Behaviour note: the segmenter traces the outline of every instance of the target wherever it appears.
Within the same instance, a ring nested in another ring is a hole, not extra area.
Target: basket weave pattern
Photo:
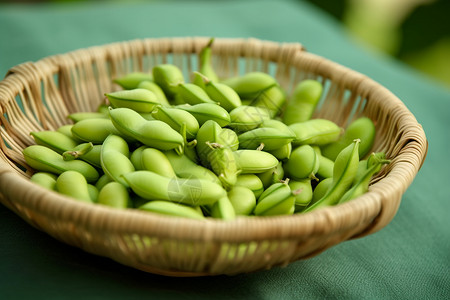
[[[287,264],[297,260],[312,257],[341,242],[374,233],[388,224],[397,212],[403,194],[413,180],[424,161],[428,145],[423,129],[403,103],[388,90],[362,74],[305,51],[301,44],[281,44],[253,39],[216,39],[213,45],[213,64],[220,77],[224,78],[252,71],[264,71],[274,76],[289,95],[295,84],[304,79],[317,79],[324,84],[324,97],[313,117],[329,119],[344,127],[357,117],[368,116],[376,123],[377,135],[372,151],[384,151],[391,161],[373,180],[368,193],[350,202],[304,214],[274,217],[247,217],[228,222],[213,219],[202,221],[162,216],[135,210],[118,210],[102,206],[80,203],[64,196],[44,189],[28,180],[33,171],[26,164],[21,152],[27,146],[34,143],[30,131],[53,130],[70,122],[66,117],[70,113],[95,110],[103,100],[103,93],[120,89],[111,80],[134,71],[149,72],[153,66],[162,63],[173,63],[182,69],[187,79],[197,68],[197,54],[210,39],[199,37],[137,40],[84,49],[45,58],[34,63],[25,63],[12,68],[0,85],[0,158],[0,202],[33,226],[66,243],[144,271],[172,276],[196,276],[245,273]]]

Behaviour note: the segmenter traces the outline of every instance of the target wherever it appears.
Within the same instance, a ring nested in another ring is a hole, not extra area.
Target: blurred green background
[[[341,22],[350,35],[358,43],[372,52],[386,54],[392,56],[440,82],[450,89],[450,24],[448,17],[450,10],[450,0],[296,0],[298,1],[309,2]],[[10,3],[77,2],[77,0],[0,0],[0,3]],[[126,0],[115,0],[115,2],[131,2]]]

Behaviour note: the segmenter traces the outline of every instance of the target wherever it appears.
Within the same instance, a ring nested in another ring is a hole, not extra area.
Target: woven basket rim
[[[46,203],[54,205],[54,210],[44,212],[51,215],[64,213],[68,217],[74,214],[86,214],[82,225],[91,228],[97,226],[96,230],[112,229],[121,231],[121,225],[126,224],[126,231],[156,234],[163,237],[193,240],[213,240],[231,242],[242,242],[252,240],[275,240],[295,238],[299,236],[311,236],[319,233],[324,235],[343,230],[360,222],[361,218],[379,218],[385,211],[386,198],[390,198],[393,194],[402,193],[412,182],[406,182],[403,190],[385,190],[377,187],[383,184],[402,177],[403,172],[417,173],[426,157],[428,144],[422,128],[410,111],[404,106],[404,115],[399,119],[416,122],[415,133],[421,141],[414,153],[419,157],[420,165],[412,165],[407,158],[399,160],[386,176],[372,186],[370,191],[354,200],[340,205],[329,207],[308,213],[289,216],[263,217],[240,217],[233,221],[226,221],[210,219],[202,221],[165,216],[134,210],[118,210],[98,205],[80,203],[57,193],[46,190],[24,178],[2,160],[0,160],[0,190],[13,199],[15,195],[21,195],[16,201],[25,201],[29,195],[44,195]],[[341,75],[337,78],[354,89],[368,89],[372,92],[384,93],[387,101],[402,103],[394,94],[367,76],[324,58],[304,51],[304,47],[299,43],[284,44],[254,39],[224,39],[216,38],[216,41],[225,43],[229,41],[246,43],[250,42],[265,43],[273,43],[299,52],[299,59],[304,57],[317,62],[316,68],[323,72],[337,72]],[[58,58],[63,55],[69,56],[84,51],[98,50],[123,43],[141,42],[145,40],[132,40],[81,49],[66,53],[46,57],[35,62],[27,62],[11,68],[0,85],[0,99],[9,93],[15,94],[11,87],[22,88],[16,83],[27,79],[23,74],[22,69],[27,68],[39,69],[43,72],[57,72],[61,66]],[[384,220],[349,238],[354,238],[373,233],[385,226]],[[164,38],[171,42],[185,42],[187,38]],[[330,222],[329,232],[316,224]],[[38,203],[26,203],[38,211],[43,207]],[[389,222],[396,210],[392,214],[388,214],[385,221]],[[98,219],[102,219],[102,226],[98,226]],[[194,39],[205,40],[209,38],[199,37]],[[178,233],[182,227],[183,237]],[[158,39],[144,39],[148,41]],[[354,80],[348,84],[350,78]]]

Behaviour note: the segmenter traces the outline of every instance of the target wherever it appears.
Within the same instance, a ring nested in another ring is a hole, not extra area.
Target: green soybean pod
[[[105,95],[108,99],[111,104],[113,108],[123,107],[133,109],[134,111],[144,113],[151,112],[155,106],[161,104],[158,100],[155,94],[151,91],[146,89],[142,89],[136,88],[137,89],[119,91],[107,93]]]
[[[179,217],[199,220],[203,220],[205,219],[204,215],[194,208],[189,206],[165,201],[157,200],[152,200],[154,201],[149,201],[139,206],[138,209],[154,213],[175,217]]]
[[[353,181],[357,171],[359,162],[359,154],[358,150],[359,144],[359,140],[356,140],[341,151],[336,159],[333,171],[333,182],[323,197],[313,204],[307,207],[304,211],[306,212],[323,207],[337,204],[340,199],[350,187]]]
[[[278,160],[283,161],[287,160],[290,158],[292,151],[292,143],[289,143],[279,148],[269,151],[267,151],[277,158]]]
[[[99,179],[95,182],[95,186],[99,192],[107,183],[114,181],[106,174],[103,174],[103,175],[99,177]]]
[[[246,131],[257,128],[259,126],[266,120],[271,118],[267,110],[259,107],[241,105],[230,112],[230,123],[227,125],[236,131],[241,132]]]
[[[66,151],[62,154],[65,161],[68,161],[76,159],[80,159],[85,161],[98,168],[101,168],[100,157],[101,145],[94,145],[89,142],[87,143],[83,143],[70,150]]]
[[[238,150],[233,152],[236,158],[237,163],[238,167],[241,172],[240,174],[259,173],[269,170],[277,166],[279,162],[273,155],[267,152],[255,150]]]
[[[83,142],[83,141],[74,137],[71,130],[73,126],[73,124],[66,124],[68,125],[63,125],[59,127],[58,127],[56,131],[61,133],[65,135],[73,140],[78,144]]]
[[[255,174],[242,174],[237,176],[237,180],[235,184],[235,187],[239,186],[241,187],[245,187],[249,189],[254,193],[255,197],[256,198],[257,198],[263,193],[264,189],[263,183],[262,182],[260,178]]]
[[[317,155],[319,163],[319,167],[317,171],[317,177],[321,179],[326,178],[332,177],[333,175],[334,161],[333,161],[326,157],[320,154]]]
[[[281,182],[284,178],[285,171],[284,173],[284,171],[282,162],[279,162],[275,167],[264,172],[256,174],[260,179],[263,184],[265,190],[267,188],[272,184]]]
[[[320,146],[328,144],[337,141],[340,137],[342,133],[342,129],[335,123],[329,120],[325,119],[313,119],[306,121],[289,125],[289,128],[295,133],[296,137],[293,142],[294,146],[309,144],[310,145],[316,145]]]
[[[241,99],[237,93],[231,88],[223,83],[217,82],[212,81],[201,74],[199,75],[203,77],[204,83],[204,88],[206,92],[211,99],[216,102],[226,110],[229,112],[238,107],[242,105]]]
[[[313,204],[323,197],[326,193],[330,187],[333,181],[333,179],[334,178],[331,177],[327,178],[320,180],[316,187],[314,188],[313,192],[313,196],[312,200],[310,204]]]
[[[358,180],[341,198],[338,203],[343,203],[353,199],[363,194],[368,191],[370,182],[373,176],[380,171],[382,166],[386,164],[390,163],[390,160],[385,159],[384,153],[372,153],[370,157],[368,158],[367,167],[366,171],[362,174]]]
[[[152,68],[153,80],[154,82],[159,85],[164,92],[166,96],[169,100],[174,98],[177,92],[177,84],[185,82],[182,72],[178,67],[172,64],[161,64],[156,66]]]
[[[144,145],[137,148],[132,152],[130,156],[130,160],[134,166],[135,168],[135,170],[143,170],[144,168],[142,162],[142,151],[148,147]]]
[[[313,196],[313,191],[311,183],[311,179],[303,179],[298,181],[294,180],[290,180],[288,184],[291,189],[295,199],[295,212],[299,212],[306,208],[312,200]]]
[[[77,142],[73,139],[60,132],[56,131],[41,131],[37,132],[32,132],[30,133],[37,145],[45,146],[61,154],[64,152],[77,146]]]
[[[198,56],[199,60],[199,72],[210,79],[210,80],[214,82],[218,82],[219,80],[218,76],[213,68],[211,59],[212,51],[211,47],[214,41],[214,38],[211,38],[205,46],[201,50]],[[193,83],[203,88],[204,88],[204,82],[202,78],[198,73],[194,73]]]
[[[194,139],[196,136],[199,129],[199,124],[197,120],[193,115],[186,111],[176,108],[159,106],[155,108],[152,112],[152,116],[157,120],[163,121],[176,131],[181,133],[183,124],[185,124],[186,128],[186,137],[189,139]]]
[[[224,145],[228,147],[233,151],[234,151],[238,150],[239,146],[239,141],[238,136],[235,131],[232,130],[228,128],[223,128],[221,132],[220,133],[220,139]]]
[[[102,144],[108,135],[113,134],[117,135],[121,135],[118,131],[113,124],[110,119],[97,118],[95,119],[86,119],[78,122],[73,125],[71,129],[73,136],[78,139],[87,142],[91,142],[94,144]]]
[[[145,148],[141,154],[141,161],[142,169],[154,172],[160,175],[171,178],[177,177],[170,162],[166,156],[163,152],[157,149],[153,148]]]
[[[213,148],[211,152],[209,152],[207,158],[212,170],[218,177],[225,189],[229,190],[236,183],[238,172],[238,165],[233,151],[228,147],[217,144],[214,146],[210,146]]]
[[[194,179],[168,178],[149,171],[137,171],[125,174],[124,173],[123,177],[135,194],[149,200],[162,200],[191,205],[196,206],[213,204],[219,199],[225,196],[226,192],[220,185],[204,179]]]
[[[228,113],[224,108],[219,105],[215,103],[214,104],[210,103],[200,103],[202,104],[188,105],[186,104],[177,106],[176,108],[187,111],[193,115],[197,120],[200,126],[204,124],[207,120],[212,120],[218,123],[222,127],[227,126],[230,122],[230,117]]]
[[[56,181],[56,190],[60,193],[76,199],[84,202],[93,203],[90,196],[88,188],[88,184],[85,177],[80,173],[76,171],[65,171],[59,175]]]
[[[250,130],[243,133],[238,136],[239,142],[239,147],[242,149],[256,149],[260,147],[264,150],[267,151],[278,149],[282,147],[287,144],[291,143],[297,136],[293,133],[288,133],[280,131],[274,128],[257,128]]]
[[[65,161],[61,155],[47,147],[39,145],[31,145],[24,149],[23,153],[25,160],[30,167],[38,171],[50,172],[58,175],[66,171],[72,170],[77,171],[85,176],[88,182],[94,182],[99,178],[99,174],[95,168],[89,164],[83,161],[77,160],[69,161]]]
[[[316,80],[308,79],[309,80],[304,80],[297,84],[294,89],[292,95],[288,101],[286,108],[283,115],[283,122],[288,125],[305,121],[310,120],[321,97],[323,91],[323,87],[321,83]]]
[[[146,145],[163,151],[168,150],[176,149],[179,153],[183,153],[184,139],[182,135],[176,131],[163,121],[156,120],[150,121],[145,120],[139,113],[127,108],[110,109],[110,116],[112,123],[123,136],[130,137],[135,139]]]
[[[49,190],[55,190],[56,181],[57,177],[56,175],[48,172],[36,172],[31,176],[30,180],[35,183]]]
[[[268,188],[262,193],[254,210],[254,214],[258,216],[264,216],[287,215],[292,215],[295,210],[295,199],[290,188],[287,183],[275,183]]]
[[[160,86],[153,82],[153,81],[146,80],[141,82],[140,82],[137,88],[141,89],[145,89],[150,91],[154,93],[159,103],[160,103],[165,106],[170,106],[170,104],[166,96]]]
[[[253,191],[247,187],[241,186],[236,186],[236,184],[233,188],[228,191],[227,195],[230,202],[234,209],[236,215],[246,216],[250,215],[253,211],[256,205],[256,199],[255,195]]]
[[[223,134],[223,130],[218,123],[212,120],[209,120],[203,124],[198,130],[196,138],[197,142],[196,149],[198,157],[202,165],[207,168],[211,168],[210,162],[208,157],[209,153],[213,151],[211,144],[223,145],[225,144],[222,139],[225,135]]]
[[[179,85],[178,83],[177,93],[176,97],[180,97],[183,102],[192,105],[200,104],[204,103],[215,104],[217,103],[209,97],[209,96],[204,89],[197,85],[193,83],[180,83]]]
[[[113,82],[120,85],[123,89],[129,90],[137,88],[140,83],[144,81],[152,81],[153,77],[151,73],[137,72],[131,72],[133,73],[129,73],[124,76],[117,78],[113,79]]]
[[[376,131],[375,126],[373,122],[370,118],[366,117],[360,117],[352,122],[345,130],[344,133],[340,138],[340,139],[328,145],[322,146],[322,155],[332,160],[335,160],[340,151],[352,143],[352,141],[356,139],[360,139],[359,155],[360,159],[364,158],[369,152],[373,145],[375,137]]]
[[[124,209],[131,206],[131,200],[127,188],[123,185],[117,182],[113,181],[106,184],[100,191],[98,197],[98,203],[104,205],[111,207]]]
[[[260,107],[267,110],[272,118],[279,114],[286,101],[286,97],[285,93],[279,85],[274,85],[262,91],[253,99],[250,105],[253,106]]]
[[[122,175],[135,171],[135,169],[132,163],[129,158],[129,150],[127,142],[119,136],[115,135],[109,135],[105,140],[102,146],[101,151],[100,160],[102,169],[111,179],[120,183],[127,187],[128,187],[127,182],[123,180]]]
[[[107,119],[109,118],[107,113],[99,112],[76,112],[78,113],[73,113],[68,115],[68,118],[72,120],[75,123],[85,119],[91,119],[102,118]]]
[[[217,184],[221,184],[221,183],[217,176],[209,169],[197,164],[190,159],[185,155],[179,155],[173,151],[166,151],[165,154],[167,158],[170,162],[177,176],[183,178],[187,178],[208,180]]]
[[[99,200],[98,199],[99,191],[95,185],[91,184],[87,184],[88,190],[89,195],[92,202],[95,203]]]
[[[318,156],[315,150],[309,145],[303,145],[298,147],[293,151],[289,160],[288,159],[284,165],[284,168],[286,172],[288,177],[297,180],[309,178],[316,178],[316,174],[318,170],[319,166],[319,161]]]
[[[241,99],[253,99],[264,90],[266,90],[271,87],[278,84],[275,78],[268,74],[264,72],[249,72],[244,75],[230,78],[229,78],[221,82],[225,84],[233,89],[238,94]]]
[[[234,208],[228,196],[224,196],[212,205],[211,212],[211,216],[214,218],[221,219],[226,221],[233,220],[236,218],[236,213]]]

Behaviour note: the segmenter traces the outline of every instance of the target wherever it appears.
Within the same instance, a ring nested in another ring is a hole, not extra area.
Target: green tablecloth
[[[108,259],[88,254],[59,242],[28,225],[0,204],[0,299],[90,299],[197,298],[314,299],[330,298],[347,299],[450,299],[450,212],[449,169],[446,149],[450,149],[448,131],[450,127],[450,91],[394,60],[379,54],[369,53],[350,39],[339,24],[311,6],[300,1],[179,1],[132,2],[128,4],[108,3],[29,6],[0,6],[0,74],[4,75],[11,66],[27,61],[34,61],[46,56],[95,45],[138,38],[180,36],[251,37],[282,42],[301,42],[310,51],[347,66],[367,75],[388,88],[402,100],[424,127],[429,141],[429,153],[424,165],[413,183],[404,195],[399,211],[391,223],[379,232],[363,238],[342,243],[314,258],[293,263],[286,267],[230,277],[224,276],[205,278],[169,278],[141,272],[118,264]]]

